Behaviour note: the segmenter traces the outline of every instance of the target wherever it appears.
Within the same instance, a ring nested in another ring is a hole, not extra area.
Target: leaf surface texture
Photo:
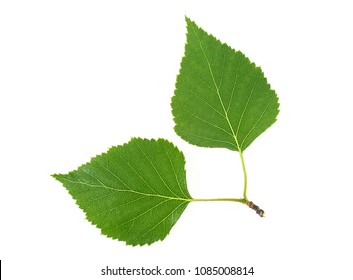
[[[134,138],[128,143],[123,145],[110,148],[107,153],[92,158],[90,162],[67,174],[58,174],[52,175],[62,183],[86,214],[87,219],[101,229],[102,234],[112,238],[122,240],[131,245],[140,245],[149,244],[165,238],[179,218],[188,204],[192,199],[186,187],[185,160],[183,154],[171,143],[163,139],[153,140]]]
[[[275,122],[279,107],[277,95],[270,87],[261,69],[253,63],[242,53],[234,50],[200,28],[190,19],[186,18],[187,24],[187,42],[185,46],[185,54],[182,60],[179,74],[177,78],[175,93],[172,99],[172,110],[174,117],[176,133],[185,140],[192,144],[204,147],[221,147],[242,152],[263,132]]]

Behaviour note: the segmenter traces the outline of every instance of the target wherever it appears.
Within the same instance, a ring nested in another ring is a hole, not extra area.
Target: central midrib
[[[63,177],[60,179],[62,179],[68,182],[73,183],[84,185],[91,187],[98,188],[103,188],[118,192],[127,192],[134,193],[145,196],[150,197],[157,197],[172,200],[178,200],[186,202],[191,202],[195,199],[190,198],[172,197],[156,194],[145,193],[137,191],[131,189],[129,190],[112,188],[105,185],[98,185],[90,184],[85,182],[79,181],[74,181]]]
[[[200,47],[208,65],[208,68],[212,78],[217,94],[218,98],[223,110],[224,114],[224,116],[231,131],[231,133],[233,137],[237,148],[240,153],[242,152],[241,148],[238,141],[237,137],[231,124],[228,115],[228,113],[225,107],[222,99],[220,94],[219,87],[218,87],[214,77],[212,69],[209,61],[205,53],[200,40],[198,39],[200,43]]]

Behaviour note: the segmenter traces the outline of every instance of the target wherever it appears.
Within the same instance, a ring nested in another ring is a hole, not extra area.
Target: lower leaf
[[[67,174],[56,174],[52,176],[62,183],[76,201],[79,206],[86,214],[87,219],[101,229],[102,234],[112,238],[124,241],[130,245],[141,245],[150,244],[166,237],[192,199],[187,189],[186,183],[185,162],[183,154],[171,143],[164,139],[152,140],[134,138],[128,143],[123,145],[110,148],[107,153],[92,158],[90,162]]]

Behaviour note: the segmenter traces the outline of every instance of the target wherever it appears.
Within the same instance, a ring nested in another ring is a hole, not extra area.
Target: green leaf
[[[172,99],[172,106],[176,133],[185,140],[192,144],[205,147],[221,147],[242,152],[263,132],[275,122],[279,107],[277,95],[270,87],[261,69],[253,63],[242,53],[234,50],[227,45],[223,44],[214,37],[208,34],[187,17],[187,42],[185,46],[185,54],[182,60],[180,72],[177,78],[175,94]]]
[[[76,201],[79,206],[86,214],[87,219],[99,228],[103,234],[114,239],[122,240],[131,245],[140,245],[149,244],[165,238],[179,218],[188,204],[192,200],[186,185],[185,160],[183,154],[171,143],[163,139],[151,140],[134,138],[128,143],[123,145],[110,148],[107,153],[92,158],[90,162],[67,174],[56,174],[52,176],[62,183]]]

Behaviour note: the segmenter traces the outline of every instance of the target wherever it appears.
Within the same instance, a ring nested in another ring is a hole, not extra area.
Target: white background
[[[352,9],[347,1],[202,1],[1,1],[0,8],[0,218],[0,254],[4,279],[104,279],[99,270],[105,267],[179,267],[192,270],[197,266],[254,266],[255,275],[239,279],[353,279],[352,202],[353,189],[352,166],[353,75]],[[238,154],[224,149],[204,149],[189,145],[174,133],[170,104],[185,42],[185,15],[224,42],[243,52],[261,67],[280,99],[281,109],[277,122],[248,148],[244,154],[249,176],[248,197],[264,208],[268,216],[262,219],[244,205],[233,203],[197,203],[189,205],[167,238],[150,246],[131,247],[120,241],[108,239],[89,223],[62,185],[49,176],[54,173],[66,173],[112,146],[127,142],[133,136],[152,138],[162,137],[174,142],[186,155],[188,188],[194,197],[239,197],[242,193],[242,175]],[[174,279],[202,279],[191,274]],[[224,276],[206,279],[232,279]]]

